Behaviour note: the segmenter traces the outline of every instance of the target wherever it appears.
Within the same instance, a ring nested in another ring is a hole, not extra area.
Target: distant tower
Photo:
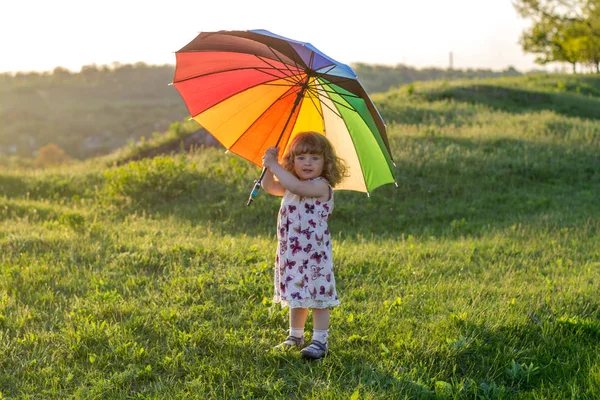
[[[453,54],[451,51],[449,54],[449,70],[453,70]]]

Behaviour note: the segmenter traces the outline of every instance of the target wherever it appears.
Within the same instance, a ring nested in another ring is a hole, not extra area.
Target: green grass
[[[111,167],[99,161],[48,171],[2,170],[0,178],[0,393],[8,399],[119,398],[163,399],[167,398],[428,399],[592,399],[600,397],[600,246],[600,120],[579,115],[588,105],[572,100],[572,116],[547,104],[541,109],[512,110],[511,104],[500,107],[481,102],[419,95],[419,87],[409,96],[405,87],[375,98],[388,122],[399,187],[383,186],[370,194],[337,191],[332,226],[337,281],[342,305],[332,311],[331,355],[319,363],[304,362],[294,353],[279,354],[271,348],[286,336],[287,311],[271,303],[277,200],[261,192],[251,207],[244,206],[259,169],[232,155],[211,148],[183,156],[162,157]]]
[[[373,96],[382,101],[381,106],[384,114],[391,109],[385,106],[390,103],[397,103],[398,99],[402,99],[412,105],[420,100],[429,102],[443,100],[450,100],[471,105],[475,104],[485,106],[497,110],[508,111],[512,113],[524,113],[549,110],[560,115],[593,119],[600,119],[600,77],[593,75],[587,76],[535,74],[527,76],[465,80],[457,80],[449,82],[430,81],[426,82],[416,82],[383,94]],[[402,109],[392,107],[393,114],[404,114]]]

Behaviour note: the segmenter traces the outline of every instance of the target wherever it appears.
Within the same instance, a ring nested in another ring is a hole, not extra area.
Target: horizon
[[[160,67],[167,66],[175,68],[175,63],[150,63],[143,61],[138,61],[123,63],[117,61],[107,64],[87,64],[83,65],[77,69],[70,69],[60,65],[48,70],[32,70],[10,71],[0,72],[1,75],[8,75],[15,76],[21,74],[25,75],[30,74],[51,75],[55,70],[60,68],[68,71],[73,74],[81,73],[82,68],[89,67],[116,69],[123,66],[134,66],[138,64],[143,64],[149,67]],[[458,68],[452,68],[453,71],[482,71],[503,72],[513,68],[520,73],[541,72],[551,72],[544,66],[540,66],[527,70],[518,69],[510,64],[504,68],[474,68],[470,67]],[[448,67],[434,66],[428,66],[418,67],[411,65],[399,63],[394,65],[383,64],[379,63],[357,62],[351,62],[350,65],[357,64],[362,64],[377,67],[385,67],[394,68],[403,67],[420,71],[429,69],[438,70],[449,70]]]

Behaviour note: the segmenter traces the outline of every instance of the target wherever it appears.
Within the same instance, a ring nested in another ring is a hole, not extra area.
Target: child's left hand
[[[271,147],[266,150],[264,155],[262,159],[263,165],[264,167],[269,168],[270,168],[276,164],[278,164],[278,148],[275,147]]]

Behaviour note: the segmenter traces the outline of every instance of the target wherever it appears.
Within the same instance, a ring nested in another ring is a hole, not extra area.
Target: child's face
[[[296,155],[294,159],[294,170],[296,175],[302,180],[306,180],[317,177],[321,176],[323,170],[324,164],[324,157],[319,154],[315,154],[305,153]]]

